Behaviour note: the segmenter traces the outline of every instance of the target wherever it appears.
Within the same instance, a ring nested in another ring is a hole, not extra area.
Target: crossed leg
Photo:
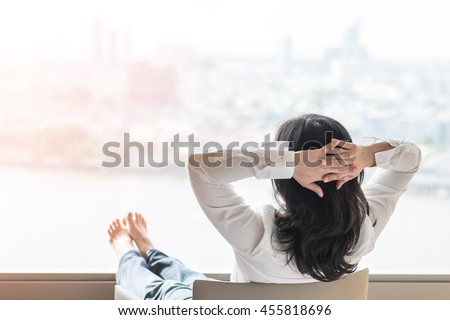
[[[121,220],[117,219],[112,222],[108,231],[111,246],[120,260],[117,275],[117,283],[128,289],[142,299],[175,300],[181,299],[183,300],[192,299],[192,284],[195,279],[209,279],[201,273],[193,271],[178,260],[168,256],[154,247],[148,235],[146,222],[142,215],[137,213],[129,213],[126,217]],[[134,248],[133,241],[136,246],[137,250]]]

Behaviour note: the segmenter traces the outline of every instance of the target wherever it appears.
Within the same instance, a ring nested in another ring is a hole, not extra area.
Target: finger
[[[332,141],[328,144],[326,146],[327,154],[339,154],[345,152],[345,149],[343,149],[344,144],[345,146],[346,141],[336,139],[332,139]]]
[[[354,159],[355,155],[356,154],[352,151],[344,151],[346,152],[342,152],[336,155],[330,155],[330,157],[337,157],[343,160],[347,160]]]
[[[319,150],[311,150],[304,154],[304,155],[301,160],[303,164],[307,167],[311,168],[315,168],[320,167],[322,163],[320,159],[321,155],[320,157],[321,151],[318,155],[317,151]]]
[[[310,184],[305,186],[305,188],[306,188],[314,192],[321,198],[323,198],[323,191],[316,183],[312,183]]]
[[[334,173],[330,173],[323,177],[323,182],[327,183],[332,181],[339,180],[340,178],[340,176],[338,174]]]
[[[343,140],[334,139],[332,140],[337,140],[338,142],[336,146],[338,148],[344,149],[347,150],[352,150],[356,149],[357,146],[351,142]]]
[[[357,147],[357,145],[351,142],[343,140],[333,139],[331,143],[334,147],[328,150],[328,153],[333,154],[340,154],[346,151],[355,151]]]
[[[336,139],[331,139],[333,140],[322,148],[323,149],[324,149],[326,153],[330,153],[334,151],[332,150],[336,151],[336,148],[340,142],[340,140]]]
[[[354,158],[343,159],[336,155],[337,156],[332,155],[334,156],[328,156],[324,159],[322,161],[322,165],[326,166],[327,167],[336,167],[349,166],[353,164],[354,164]]]
[[[343,147],[347,142],[348,141],[337,139],[332,139],[331,143],[335,146],[335,150],[337,147],[338,149],[343,148]]]
[[[339,157],[327,157],[326,159],[322,160],[322,165],[328,168],[335,167],[339,167],[344,165],[345,167],[345,163],[343,164],[342,165],[342,161],[337,158]]]
[[[327,156],[326,155],[325,146],[319,149],[310,149],[306,151],[308,151],[306,154],[309,160],[312,162],[323,159]]]
[[[355,157],[355,153],[351,151],[344,151],[346,152],[332,154],[328,154],[322,159],[322,164],[323,163],[325,162],[323,160],[328,159],[338,159],[348,161],[354,161]]]
[[[323,181],[327,183],[327,182],[339,180],[350,180],[356,177],[356,172],[352,172],[351,174],[347,173],[330,173],[323,176]]]
[[[352,173],[356,172],[356,168],[352,165],[350,165],[348,166],[329,167],[323,167],[323,171],[325,171],[325,174],[333,173],[338,174],[342,175],[340,176],[348,175]]]
[[[349,159],[354,158],[356,150],[356,145],[350,142],[342,140],[336,139],[332,139],[332,141],[320,149],[321,153],[325,153],[325,155],[337,155],[341,156],[342,159]],[[319,159],[325,157],[321,156],[323,157],[319,157]]]

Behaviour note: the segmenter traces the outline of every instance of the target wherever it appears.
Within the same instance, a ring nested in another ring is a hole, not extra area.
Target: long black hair
[[[280,246],[278,249],[286,253],[287,263],[295,266],[302,274],[306,274],[320,281],[334,281],[344,275],[355,271],[356,265],[348,262],[346,256],[351,255],[358,241],[361,227],[365,216],[369,214],[369,206],[361,188],[363,177],[363,171],[358,177],[347,182],[337,191],[336,181],[325,183],[317,182],[325,193],[322,199],[313,192],[301,186],[294,178],[288,179],[272,179],[276,199],[282,209],[275,213],[275,226],[273,235]],[[276,141],[290,141],[290,150],[296,151],[320,148],[330,142],[334,138],[351,142],[350,134],[339,122],[331,118],[315,114],[305,114],[282,123],[277,132]]]

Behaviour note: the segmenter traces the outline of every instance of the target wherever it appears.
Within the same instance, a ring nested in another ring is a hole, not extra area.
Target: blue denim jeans
[[[136,295],[139,299],[162,300],[192,300],[192,286],[195,279],[208,279],[205,275],[191,270],[178,260],[168,256],[156,249],[151,249],[147,255],[148,259],[144,259],[137,251],[133,250],[128,252],[120,259],[118,271],[116,277],[117,283]]]

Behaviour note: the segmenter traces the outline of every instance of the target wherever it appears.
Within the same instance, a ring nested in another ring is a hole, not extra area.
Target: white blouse
[[[199,154],[192,156],[190,160],[198,160],[196,165],[189,164],[189,172],[192,188],[203,211],[214,226],[232,247],[235,255],[235,265],[229,280],[243,282],[283,283],[295,283],[317,281],[308,275],[301,274],[294,266],[286,264],[286,254],[277,250],[272,236],[275,208],[271,205],[256,207],[249,206],[240,195],[236,193],[231,183],[245,178],[254,177],[258,179],[290,179],[294,174],[294,151],[270,151],[271,165],[267,165],[266,161],[253,162],[253,158],[239,148],[235,148],[231,150],[207,154]],[[418,169],[421,159],[421,152],[417,145],[408,141],[381,138],[395,148],[389,150],[375,153],[377,168],[367,183],[362,187],[370,208],[369,218],[365,219],[361,228],[359,240],[353,254],[346,258],[353,263],[358,263],[362,257],[372,251],[378,237],[386,225],[395,208],[397,201],[406,190],[408,184]],[[264,151],[262,147],[253,150],[264,160]],[[375,143],[379,138],[366,138],[364,144]],[[204,159],[208,157],[209,165],[198,159]],[[372,225],[376,219],[376,226]]]

